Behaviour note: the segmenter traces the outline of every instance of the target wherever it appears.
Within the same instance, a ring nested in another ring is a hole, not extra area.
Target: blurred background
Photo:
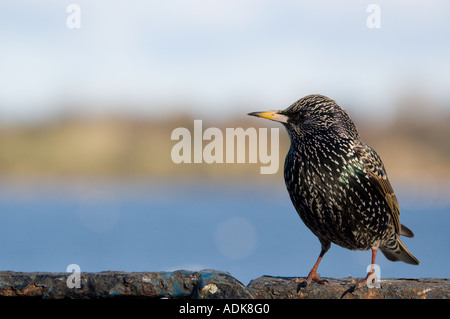
[[[402,222],[415,232],[415,239],[404,239],[406,246],[422,261],[419,267],[389,262],[380,253],[377,259],[383,277],[449,277],[450,176],[450,80],[449,3],[445,1],[377,1],[380,11],[380,28],[369,28],[367,7],[374,1],[210,1],[204,0],[136,1],[39,1],[3,0],[0,4],[0,270],[65,272],[69,264],[77,263],[84,272],[110,270],[145,271],[217,269],[227,271],[244,283],[263,274],[282,276],[306,276],[320,252],[319,242],[299,219],[285,189],[282,171],[289,140],[281,125],[245,116],[249,112],[285,108],[306,94],[319,93],[335,99],[353,117],[363,139],[381,155],[400,203]],[[260,164],[174,164],[170,156],[174,144],[170,135],[175,128],[186,127],[193,133],[193,119],[201,119],[205,128],[265,127],[280,127],[280,169],[276,175],[260,175]],[[352,252],[333,245],[318,269],[323,277],[365,276],[371,252]],[[67,10],[71,2],[79,6],[79,27],[71,28],[74,10]]]

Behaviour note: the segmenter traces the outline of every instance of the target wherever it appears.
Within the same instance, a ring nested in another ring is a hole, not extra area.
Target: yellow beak
[[[265,112],[256,112],[248,113],[248,115],[253,116],[259,117],[267,119],[274,121],[283,123],[287,123],[288,119],[289,118],[285,115],[280,112],[282,111],[267,111]]]

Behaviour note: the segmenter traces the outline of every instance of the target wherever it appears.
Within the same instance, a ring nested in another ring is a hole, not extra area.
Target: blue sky
[[[441,103],[450,100],[450,41],[446,40],[450,32],[450,3],[446,1],[244,1],[182,0],[156,1],[32,1],[5,0],[0,3],[0,120],[32,120],[70,111],[99,113],[116,112],[129,112],[164,115],[182,109],[187,113],[209,115],[233,115],[266,108],[284,108],[302,96],[312,93],[323,93],[353,109],[353,113],[387,115],[398,99],[413,91]],[[81,10],[81,29],[68,29],[66,7],[72,3],[78,4]],[[367,28],[367,6],[373,2],[381,8],[381,29]]]

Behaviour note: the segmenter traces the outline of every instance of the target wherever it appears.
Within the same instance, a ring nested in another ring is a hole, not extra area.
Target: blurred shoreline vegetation
[[[249,164],[247,152],[245,164],[230,163],[218,164],[174,164],[171,159],[171,149],[178,141],[171,141],[171,133],[177,127],[187,127],[193,136],[193,121],[202,117],[179,113],[160,117],[121,115],[67,115],[42,122],[8,125],[0,123],[0,178],[14,178],[25,179],[82,177],[93,178],[112,177],[116,178],[129,177],[154,179],[175,178],[205,178],[221,180],[251,178],[264,182],[270,182],[277,178],[282,178],[285,155],[289,147],[289,139],[283,127],[276,123],[249,118],[244,110],[241,115],[223,120],[211,119],[203,119],[203,131],[209,127],[218,127],[225,134],[225,128],[272,127],[280,127],[280,142],[279,171],[273,175],[260,175],[260,168],[263,163]],[[376,150],[382,157],[390,178],[394,182],[418,185],[432,181],[447,184],[450,180],[450,111],[446,108],[435,108],[426,101],[402,100],[390,120],[371,122],[367,117],[363,118],[354,115],[348,110],[359,130],[362,139]],[[210,141],[202,141],[204,146]]]

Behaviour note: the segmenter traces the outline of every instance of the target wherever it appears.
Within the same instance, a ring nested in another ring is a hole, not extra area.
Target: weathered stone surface
[[[208,299],[214,299],[225,298],[229,299],[233,298],[244,299],[252,299],[253,297],[252,293],[248,290],[246,286],[241,283],[236,279],[227,273],[219,273],[215,271],[211,270],[212,271],[201,271],[200,273],[202,278],[201,287],[200,291],[199,298]]]
[[[329,284],[324,286],[313,283],[307,287],[303,287],[295,282],[294,278],[264,276],[251,281],[247,287],[227,273],[213,270],[191,271],[180,270],[172,272],[117,272],[81,273],[79,288],[75,287],[71,288],[67,281],[71,282],[71,273],[42,273],[0,272],[0,297],[21,297],[51,299],[74,298],[78,299],[117,298],[154,298],[219,299],[250,299],[254,298],[275,299],[347,298],[354,299],[368,298],[391,299],[401,298],[414,299],[448,299],[450,295],[450,284],[448,279],[382,279],[380,288],[370,288],[364,287],[355,291],[350,291],[357,281],[350,278],[339,279],[335,278],[328,278]]]
[[[294,278],[264,276],[253,280],[249,283],[248,288],[253,294],[255,298],[274,299],[336,299],[338,298],[347,299],[447,299],[450,297],[450,283],[448,279],[435,279],[431,278],[415,279],[385,279],[379,281],[381,287],[373,288],[363,287],[356,290],[353,289],[361,279],[346,278],[323,278],[328,280],[329,284],[323,285],[312,283],[306,287],[295,282]]]
[[[0,272],[0,296],[7,297],[71,298],[209,298],[252,298],[251,294],[244,285],[227,273],[210,270],[206,270],[198,272],[180,270],[173,272],[114,272],[110,271],[97,273],[80,273],[80,288],[75,287],[71,288],[66,284],[71,273],[32,273],[10,272]]]

